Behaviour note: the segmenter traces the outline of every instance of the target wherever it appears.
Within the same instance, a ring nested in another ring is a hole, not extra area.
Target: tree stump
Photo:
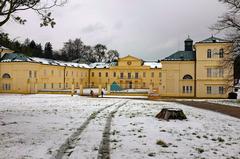
[[[167,120],[174,119],[182,120],[187,119],[184,113],[183,113],[182,109],[170,108],[163,108],[160,113],[159,112],[156,116],[156,118]]]

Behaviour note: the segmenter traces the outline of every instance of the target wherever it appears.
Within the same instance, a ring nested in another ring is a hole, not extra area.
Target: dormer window
[[[224,56],[224,49],[220,49],[219,52],[219,58],[223,58]]]
[[[211,58],[212,57],[212,53],[211,49],[208,49],[207,52],[207,58]]]

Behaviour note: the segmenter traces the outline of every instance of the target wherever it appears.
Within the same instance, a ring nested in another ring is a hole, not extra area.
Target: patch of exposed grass
[[[156,143],[156,144],[161,146],[164,147],[168,147],[168,146],[164,141],[160,140],[159,139]]]
[[[219,137],[216,139],[220,142],[224,142],[225,140],[223,138]]]
[[[195,149],[199,152],[197,153],[203,153],[204,151],[205,150],[201,148],[197,148]]]
[[[151,152],[153,153],[149,153],[148,156],[153,157],[157,154],[155,153]]]

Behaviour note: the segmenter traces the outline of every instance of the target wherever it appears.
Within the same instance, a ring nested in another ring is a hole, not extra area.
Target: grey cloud
[[[44,43],[51,40],[55,49],[60,49],[65,41],[69,39],[81,38],[86,44],[93,45],[97,43],[103,43],[109,48],[119,50],[121,57],[130,54],[143,59],[150,60],[161,59],[178,50],[183,49],[185,39],[190,35],[192,39],[196,41],[201,40],[209,36],[214,33],[208,28],[216,22],[218,17],[223,14],[225,7],[216,0],[170,0],[166,1],[162,0],[77,0],[75,1],[69,1],[67,5],[61,8],[57,8],[53,10],[57,24],[54,29],[39,27],[39,18],[30,12],[25,12],[23,15],[29,20],[25,26],[21,26],[13,22],[11,22],[3,28],[6,31],[14,38],[20,36],[23,40],[28,37],[38,42]]]
[[[91,24],[81,29],[82,32],[85,33],[95,33],[100,31],[104,31],[105,30],[105,26],[103,24],[99,23],[94,23],[96,24]]]

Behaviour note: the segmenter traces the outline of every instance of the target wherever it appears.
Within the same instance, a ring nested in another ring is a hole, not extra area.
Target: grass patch
[[[220,137],[219,137],[216,139],[220,142],[224,142],[225,140]]]
[[[161,146],[164,147],[168,147],[168,146],[164,141],[160,140],[159,139],[156,143],[156,144]]]
[[[156,153],[152,153],[154,152],[150,153],[149,152],[148,156],[153,157],[155,157]]]
[[[195,149],[199,152],[197,153],[203,153],[204,151],[205,150],[201,148],[197,148]]]

